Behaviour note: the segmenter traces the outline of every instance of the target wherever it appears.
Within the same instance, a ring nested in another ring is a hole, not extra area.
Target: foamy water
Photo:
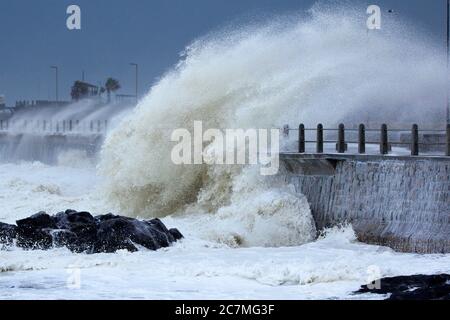
[[[450,255],[421,255],[396,253],[387,248],[362,244],[357,242],[351,228],[330,230],[327,235],[316,241],[299,246],[266,248],[262,247],[237,248],[223,243],[216,233],[212,235],[204,228],[206,216],[170,216],[162,220],[170,227],[178,227],[187,237],[172,247],[153,252],[145,250],[135,253],[97,254],[93,255],[75,254],[65,249],[56,249],[48,251],[26,251],[19,249],[0,251],[0,299],[239,299],[381,299],[381,296],[352,296],[352,292],[368,281],[373,266],[378,266],[381,276],[405,275],[420,273],[430,274],[450,272]],[[105,213],[115,208],[109,208],[97,189],[101,182],[93,167],[81,169],[63,165],[52,167],[38,163],[0,164],[0,221],[10,223],[40,210],[47,210],[50,214],[66,208],[89,210],[95,214]],[[244,232],[237,218],[222,221],[223,236],[228,235],[234,223],[236,233]],[[81,289],[70,289],[72,271],[80,269]],[[278,239],[271,234],[269,229],[266,239]],[[250,238],[248,245],[262,240]],[[218,225],[221,220],[215,220]]]

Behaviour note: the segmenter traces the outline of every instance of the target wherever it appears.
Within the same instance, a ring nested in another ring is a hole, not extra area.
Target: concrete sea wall
[[[351,223],[361,241],[368,243],[388,246],[398,251],[424,253],[450,253],[450,158],[431,158],[427,159],[399,158],[370,160],[370,158],[337,160],[333,163],[334,171],[326,170],[321,175],[320,170],[314,170],[312,174],[306,169],[311,165],[291,155],[282,159],[284,166],[283,174],[288,182],[293,184],[298,192],[306,195],[310,203],[312,211],[319,229],[345,223]],[[309,161],[317,166],[317,160]]]

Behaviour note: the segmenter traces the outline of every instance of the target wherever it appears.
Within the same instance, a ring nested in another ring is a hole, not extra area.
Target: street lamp
[[[447,0],[447,43],[446,41],[447,49],[447,53],[446,57],[447,61],[447,85],[446,89],[447,107],[447,124],[449,124],[450,122],[450,93],[449,95],[450,86],[449,88],[450,82],[450,76],[449,74],[450,70],[449,66],[450,54],[450,0]]]
[[[55,70],[55,74],[56,78],[55,80],[56,86],[56,103],[60,102],[59,101],[58,88],[58,67],[56,66],[51,66],[50,68]]]
[[[135,91],[136,105],[138,102],[138,64],[134,63],[130,63],[130,65],[135,67]]]

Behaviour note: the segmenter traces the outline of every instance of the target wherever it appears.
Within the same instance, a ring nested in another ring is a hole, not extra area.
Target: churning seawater
[[[146,218],[161,217],[168,226],[179,228],[186,238],[172,247],[155,252],[147,251],[89,255],[71,253],[63,248],[47,251],[25,251],[18,249],[0,251],[0,299],[136,298],[157,299],[282,299],[357,298],[350,293],[369,280],[374,265],[382,276],[450,272],[450,255],[420,255],[395,253],[390,249],[358,243],[350,227],[330,230],[317,240],[315,226],[307,200],[278,178],[260,176],[258,168],[234,166],[176,166],[170,161],[172,129],[193,127],[194,121],[202,121],[205,128],[281,128],[285,123],[295,127],[299,122],[332,124],[345,118],[356,120],[360,117],[433,120],[440,115],[432,106],[438,106],[445,86],[441,55],[435,45],[417,32],[408,32],[405,24],[393,23],[388,31],[368,35],[364,27],[365,16],[353,8],[317,5],[306,15],[275,18],[269,22],[213,33],[191,44],[185,51],[179,64],[166,74],[106,138],[98,164],[93,163],[81,153],[66,151],[58,157],[58,164],[54,166],[28,162],[0,165],[0,221],[9,223],[42,210],[52,214],[65,209],[87,210],[97,215],[112,212]],[[70,285],[75,273],[80,280],[78,289]]]

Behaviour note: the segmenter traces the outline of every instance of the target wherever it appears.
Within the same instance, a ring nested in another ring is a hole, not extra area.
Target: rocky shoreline
[[[421,275],[403,276],[384,278],[376,281],[372,284],[363,286],[354,294],[364,294],[368,293],[384,295],[390,295],[386,300],[450,300],[450,275],[446,274],[442,274],[440,275]]]
[[[30,217],[17,221],[15,225],[0,223],[0,247],[14,245],[21,248],[31,250],[47,250],[53,248],[66,247],[73,252],[80,253],[112,253],[119,250],[138,251],[139,246],[152,250],[157,250],[168,246],[184,237],[177,229],[168,229],[159,219],[141,220],[110,214],[93,216],[88,212],[78,212],[74,210],[67,210],[51,216],[44,212],[38,213]]]

